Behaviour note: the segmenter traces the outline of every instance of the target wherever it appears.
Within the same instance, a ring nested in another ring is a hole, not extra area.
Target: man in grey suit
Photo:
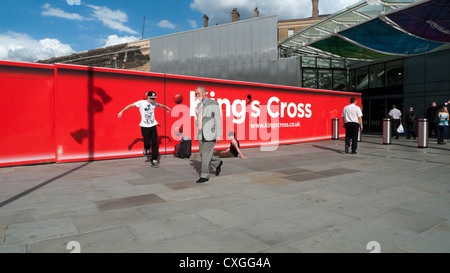
[[[220,174],[221,168],[223,161],[218,157],[213,155],[216,142],[220,143],[222,139],[222,124],[219,105],[217,102],[207,97],[207,92],[204,86],[200,86],[195,89],[195,95],[200,101],[197,106],[197,114],[196,125],[198,128],[197,140],[199,141],[199,153],[201,157],[201,173],[200,178],[195,182],[199,183],[203,183],[209,180],[209,167],[210,165],[216,168],[216,176]]]

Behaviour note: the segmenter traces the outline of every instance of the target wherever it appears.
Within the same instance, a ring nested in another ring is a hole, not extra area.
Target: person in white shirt
[[[396,108],[396,105],[392,105],[392,108],[388,114],[388,116],[392,119],[391,124],[391,129],[392,133],[391,134],[391,139],[394,134],[395,136],[395,138],[398,139],[399,137],[399,133],[397,132],[397,128],[398,128],[402,121],[401,119],[402,117],[401,111]]]
[[[349,153],[350,144],[350,140],[352,141],[351,146],[352,150],[351,154],[356,154],[358,138],[358,132],[363,130],[363,124],[362,117],[363,115],[360,107],[356,105],[356,98],[352,97],[350,100],[350,104],[344,107],[342,115],[343,122],[343,126],[346,132],[345,141],[345,153]]]
[[[158,123],[155,119],[155,107],[161,107],[166,108],[168,112],[172,109],[164,105],[158,103],[154,100],[157,98],[155,91],[146,92],[147,100],[140,100],[131,104],[127,105],[123,110],[118,113],[118,118],[121,118],[123,112],[133,107],[138,107],[141,115],[141,121],[139,125],[141,127],[141,131],[144,141],[144,148],[143,155],[145,156],[149,155],[150,146],[152,147],[151,158],[151,166],[157,168],[158,164],[157,160],[159,156],[159,146],[157,142],[158,133],[157,132],[157,125]]]

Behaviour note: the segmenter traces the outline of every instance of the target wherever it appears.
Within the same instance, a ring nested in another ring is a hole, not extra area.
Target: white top
[[[402,116],[401,111],[395,108],[393,108],[393,110],[392,108],[388,114],[391,118],[396,119],[400,119],[400,116]]]
[[[152,103],[148,103],[148,101],[146,100],[141,100],[134,103],[139,109],[141,116],[141,121],[139,125],[139,126],[144,127],[152,127],[158,124],[158,123],[155,119],[155,109],[157,105],[156,100]]]
[[[360,108],[360,107],[353,103],[344,107],[342,115],[344,122],[344,123],[351,122],[359,123],[359,119],[357,119],[363,116],[361,109]]]

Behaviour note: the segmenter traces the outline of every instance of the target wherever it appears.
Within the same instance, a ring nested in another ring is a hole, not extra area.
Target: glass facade
[[[368,88],[369,76],[369,71],[368,66],[364,67],[363,67],[356,69],[356,90],[361,90],[366,89]]]
[[[360,67],[353,69],[349,70],[349,91],[367,91],[371,89],[378,89],[386,87],[401,86],[403,85],[403,59],[387,62],[374,64]]]
[[[341,91],[347,91],[347,70],[346,63],[342,60],[322,58],[320,57],[301,57],[302,87],[318,89],[323,89]]]
[[[403,60],[395,60],[397,61],[387,62],[386,65],[386,86],[396,86],[403,85]]]
[[[349,70],[349,91],[354,92],[361,92],[363,97],[362,105],[364,118],[364,123],[366,132],[382,132],[382,121],[386,116],[390,109],[394,103],[398,109],[402,109],[403,105],[403,59],[367,65]]]

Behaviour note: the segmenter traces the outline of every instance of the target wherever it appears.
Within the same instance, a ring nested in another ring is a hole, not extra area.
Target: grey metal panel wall
[[[245,48],[244,41],[244,25],[242,24],[237,24],[235,25],[236,49],[236,65],[242,65],[244,62],[244,52]]]
[[[210,31],[213,35],[213,46],[212,55],[213,63],[213,67],[220,67],[221,61],[221,32],[217,31],[211,31],[210,29]]]
[[[261,61],[260,56],[261,49],[260,36],[260,26],[259,22],[255,21],[252,22],[251,37],[252,43],[251,47],[252,53],[252,57],[251,61],[253,65],[253,63],[258,63]]]
[[[297,61],[278,60],[277,47],[277,32],[278,20],[277,16],[271,16],[252,19],[175,34],[150,39],[151,47],[151,71],[156,72],[224,79],[298,86],[298,80],[290,78],[298,75],[299,66]]]
[[[244,35],[243,39],[244,45],[244,64],[250,64],[252,60],[251,58],[252,54],[252,27],[251,23],[249,24],[243,24],[244,28]]]
[[[277,44],[278,36],[278,18],[276,17],[270,17],[268,18],[269,24],[268,28],[269,42],[269,53],[268,51],[269,56],[269,60],[277,60],[278,58],[278,42]],[[276,27],[274,28],[271,26],[275,25]]]
[[[269,70],[268,83],[275,84],[277,84],[278,68],[278,61],[280,60],[270,60],[269,63]]]
[[[267,62],[269,59],[269,53],[268,55],[270,42],[269,39],[269,23],[266,19],[266,21],[262,21],[259,25],[260,27],[259,32],[260,32],[259,36],[260,52],[260,58],[261,62]]]
[[[288,65],[287,67],[288,62],[287,59],[281,59],[277,61],[278,66],[278,70],[277,81],[276,83],[280,85],[282,85],[286,83],[287,81]]]
[[[227,57],[228,65],[230,66],[234,66],[236,63],[236,34],[235,27],[236,26],[232,25],[231,26],[227,28],[227,39],[226,43],[228,55]]]
[[[289,58],[288,65],[287,70],[288,68],[287,75],[287,82],[282,84],[285,84],[283,85],[296,86],[300,86],[300,57],[296,57],[298,58]]]
[[[450,49],[436,52],[423,55],[405,58],[403,67],[404,71],[403,96],[403,105],[404,107],[403,112],[407,110],[409,106],[413,106],[416,113],[423,116],[431,101],[435,101],[439,104],[447,101],[450,97],[450,69],[448,65],[450,62]]]

